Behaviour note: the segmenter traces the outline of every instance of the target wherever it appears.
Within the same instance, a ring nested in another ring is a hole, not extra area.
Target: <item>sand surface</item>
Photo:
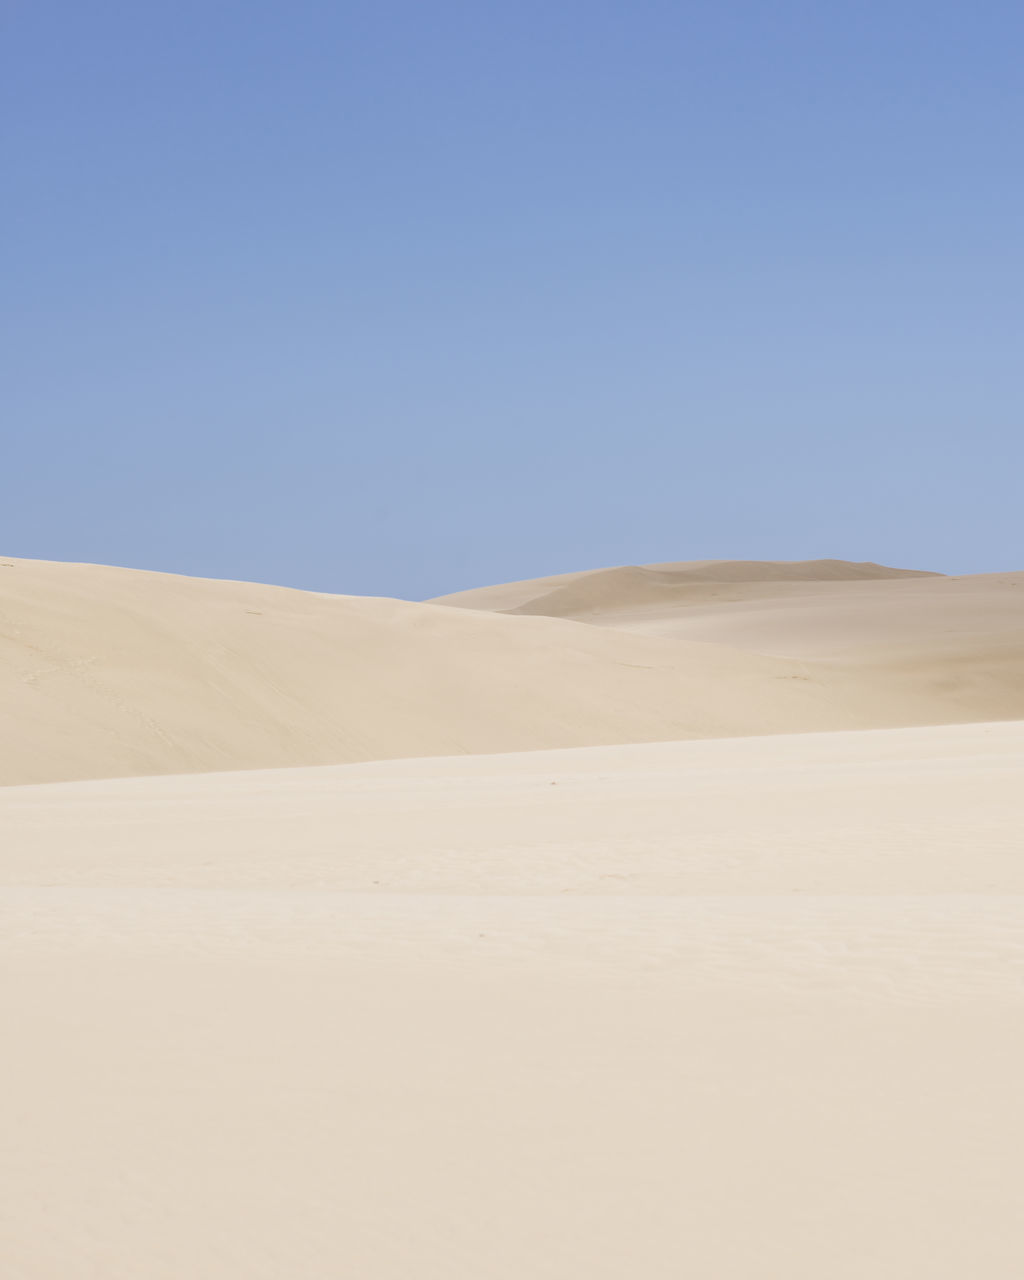
[[[487,608],[339,596],[106,567],[8,559],[0,563],[0,785],[105,777],[327,764],[353,761],[776,733],[1024,718],[1024,585],[1021,574],[955,579],[835,561],[782,565],[731,562],[604,571],[486,591]],[[492,611],[512,588],[520,612]]]
[[[834,561],[640,566],[492,588],[433,603],[360,599],[93,566],[0,562],[0,991],[6,1088],[0,1093],[0,1274],[13,1280],[486,1280],[714,1277],[718,1280],[1019,1280],[1024,1267],[1024,580],[1013,573],[958,579]]]
[[[5,1031],[3,1194],[5,1274],[20,1280],[179,1280],[519,1277],[869,1277],[1013,1280],[1024,1272],[1024,897],[1024,723],[993,724],[626,746],[313,768],[22,786],[0,790],[1,1014]]]

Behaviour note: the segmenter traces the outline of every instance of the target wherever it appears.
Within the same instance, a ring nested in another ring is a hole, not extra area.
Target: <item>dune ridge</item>
[[[717,584],[753,584],[799,582],[843,582],[943,576],[929,571],[900,569],[869,562],[851,562],[833,559],[801,561],[722,561],[714,560],[633,565],[585,571],[472,589],[435,598],[432,602],[466,608],[567,617],[593,612],[609,606],[618,608],[671,598],[673,590]]]

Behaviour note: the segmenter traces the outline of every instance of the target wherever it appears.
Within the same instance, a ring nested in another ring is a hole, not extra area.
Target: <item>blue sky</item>
[[[1024,168],[1021,164],[1024,7],[1008,3],[578,2],[463,3],[153,0],[139,5],[8,0],[0,6],[5,204],[0,552],[415,598],[483,583],[609,564],[713,557],[873,559],[958,573],[1023,567]]]

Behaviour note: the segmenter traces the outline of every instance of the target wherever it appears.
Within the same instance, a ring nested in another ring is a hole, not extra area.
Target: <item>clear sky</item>
[[[983,0],[702,0],[359,0],[0,0],[3,113],[3,453],[0,459],[0,552],[19,556],[103,562],[336,591],[421,597],[488,582],[612,564],[712,557],[873,559],[958,573],[1024,567],[1024,71],[1024,5]]]

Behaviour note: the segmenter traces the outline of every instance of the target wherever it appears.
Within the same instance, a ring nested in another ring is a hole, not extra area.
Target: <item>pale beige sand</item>
[[[5,886],[55,885],[80,888],[275,888],[430,893],[814,893],[1024,892],[1024,721],[980,725],[649,744],[457,758],[433,758],[314,768],[93,781],[0,789],[0,873]]]
[[[702,565],[572,576],[585,599],[600,598],[579,617],[511,616],[478,609],[329,595],[104,567],[7,560],[0,564],[0,784],[335,762],[768,733],[1006,719],[1024,716],[1024,635],[1020,591],[1008,587],[985,594],[970,578],[959,595],[953,580],[833,561],[794,566]],[[786,612],[781,625],[749,592],[815,592],[815,616]],[[877,652],[821,653],[859,625],[870,633]],[[693,609],[694,592],[731,592],[702,613]]]
[[[0,793],[4,1070],[1,1239],[12,1280],[243,1280],[615,1278],[1014,1280],[1024,1273],[1024,901],[1022,889],[1024,723],[648,745],[255,773],[16,787]]]

